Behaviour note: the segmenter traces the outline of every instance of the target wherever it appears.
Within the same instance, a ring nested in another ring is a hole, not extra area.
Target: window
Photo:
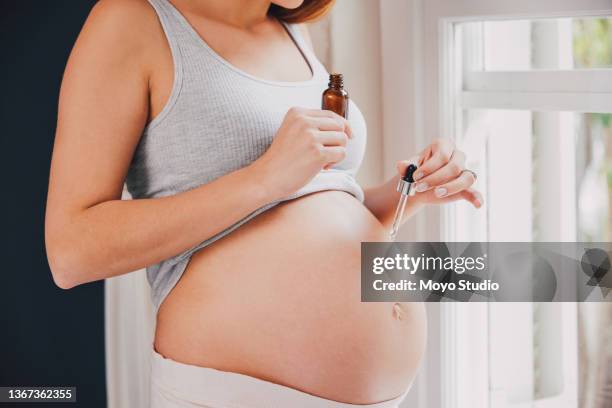
[[[468,167],[479,173],[479,187],[485,196],[486,211],[475,212],[466,204],[457,204],[444,212],[445,240],[471,241],[609,241],[612,236],[612,18],[607,15],[572,18],[448,21],[446,26],[442,116],[443,125],[469,155]],[[444,304],[445,328],[458,356],[447,354],[446,374],[452,395],[445,405],[459,407],[522,408],[567,407],[597,408],[611,405],[612,363],[610,318],[612,311],[610,304],[547,304],[529,303],[491,304],[485,305]],[[486,399],[474,397],[473,389],[486,394]]]

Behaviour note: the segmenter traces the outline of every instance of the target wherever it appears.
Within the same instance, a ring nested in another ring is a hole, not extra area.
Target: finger
[[[426,158],[416,171],[414,176],[416,180],[420,180],[425,177],[429,175],[439,169],[447,163],[450,157],[446,157],[439,152],[435,152],[428,158]]]
[[[324,109],[305,109],[305,111],[308,115],[326,117],[335,117],[344,118],[333,111]]]
[[[446,202],[451,202],[460,200],[464,200],[469,202],[476,208],[481,208],[484,203],[483,197],[482,197],[481,193],[474,189],[470,188],[449,196],[443,198],[442,200],[449,200]]]
[[[477,191],[473,189],[467,189],[455,194],[447,196],[436,201],[441,204],[446,203],[455,202],[460,200],[464,200],[469,202],[476,208],[481,208],[483,204],[483,200],[481,194]]]
[[[340,121],[342,124],[344,132],[351,138],[353,137],[353,128],[351,128],[351,123],[345,118],[339,115],[335,112],[330,111],[326,110],[314,110],[313,112],[314,116],[321,117],[326,117],[331,119]]]
[[[332,119],[338,121],[342,124],[343,129],[351,139],[353,135],[352,129],[348,120],[345,118],[332,111],[327,110],[315,109],[305,109],[305,114],[311,117],[318,118],[325,118]]]
[[[460,200],[465,200],[469,202],[476,208],[481,208],[484,203],[481,193],[476,190],[472,188],[468,188],[452,195],[448,195],[444,197],[440,198],[436,197],[434,190],[429,190],[423,193],[417,193],[424,202],[427,202],[439,204],[443,204],[453,202]]]
[[[417,167],[423,166],[421,165],[432,156],[432,149],[431,145],[419,153]]]
[[[413,156],[413,157],[407,160],[403,160],[398,162],[396,166],[396,168],[400,176],[402,177],[404,176],[409,165],[414,165],[418,166],[418,165],[420,158],[419,156]]]
[[[325,131],[342,131],[346,133],[347,127],[343,121],[337,118],[329,117],[311,117],[310,120],[310,125],[320,130]]]
[[[440,168],[448,162],[454,151],[442,146],[438,143],[433,143],[429,148],[429,155],[426,149],[422,158],[423,160],[419,168],[415,174],[415,180],[419,180],[427,176]]]
[[[430,174],[418,180],[416,187],[416,192],[422,192],[434,187],[442,185],[451,181],[459,177],[465,166],[465,154],[460,151],[454,151],[449,161],[441,167]]]
[[[346,154],[346,149],[341,146],[323,146],[323,152],[324,160],[326,164],[326,168],[333,164],[337,163],[341,161],[345,158]]]
[[[467,189],[473,185],[476,181],[474,176],[471,172],[463,171],[458,177],[451,181],[447,183],[435,188],[434,193],[436,196],[440,198],[448,195],[452,195]]]
[[[325,146],[346,146],[347,142],[347,136],[344,132],[338,131],[321,131],[317,133],[316,138],[318,142]]]

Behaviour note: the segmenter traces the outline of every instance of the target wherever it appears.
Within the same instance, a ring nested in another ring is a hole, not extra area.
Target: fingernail
[[[447,193],[447,189],[445,188],[438,188],[436,189],[435,190],[435,195],[438,197],[442,197],[446,195]]]
[[[423,173],[417,171],[417,172],[413,174],[413,178],[416,180],[417,180],[423,177]]]
[[[427,190],[428,188],[428,184],[425,182],[421,183],[418,183],[416,187],[416,191],[418,192],[422,192]]]
[[[474,204],[476,208],[480,208],[482,204],[480,200],[476,199],[474,202]]]

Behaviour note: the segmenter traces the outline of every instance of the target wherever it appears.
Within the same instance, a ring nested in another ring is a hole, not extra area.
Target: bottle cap
[[[332,86],[340,88],[344,87],[343,86],[343,75],[340,73],[331,73],[329,77],[329,82],[328,86],[332,87]]]
[[[415,181],[413,176],[416,170],[417,170],[417,166],[413,164],[410,164],[407,168],[404,176],[402,179],[407,182],[412,183],[416,182]]]

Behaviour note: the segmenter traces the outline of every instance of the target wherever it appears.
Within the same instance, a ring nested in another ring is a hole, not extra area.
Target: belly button
[[[400,304],[399,303],[395,303],[393,306],[393,315],[396,319],[401,320],[403,319],[404,312]]]

